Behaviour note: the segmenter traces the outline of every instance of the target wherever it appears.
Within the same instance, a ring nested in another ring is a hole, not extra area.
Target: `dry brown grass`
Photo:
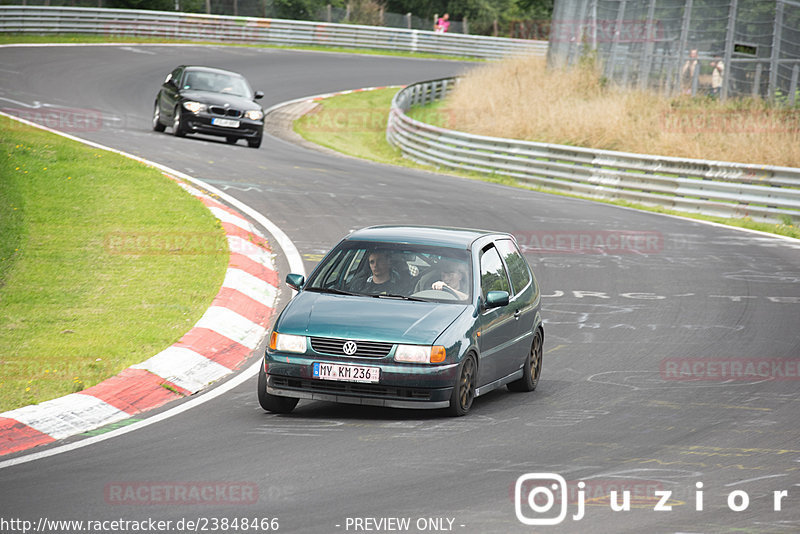
[[[542,58],[521,57],[479,66],[465,76],[445,103],[447,127],[484,135],[647,154],[796,167],[800,166],[800,112],[771,109],[758,100],[720,102],[705,98],[694,99],[683,97],[669,99],[652,93],[605,86],[599,73],[591,68],[578,68],[566,71],[548,71]]]

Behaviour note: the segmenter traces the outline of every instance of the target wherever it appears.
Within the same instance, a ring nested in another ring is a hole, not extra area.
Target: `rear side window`
[[[483,251],[481,257],[481,290],[484,300],[489,291],[498,291],[498,290],[510,292],[507,274],[505,268],[498,252],[492,245]]]
[[[531,276],[529,267],[525,259],[523,258],[515,244],[510,240],[499,240],[495,243],[501,255],[507,268],[515,294],[522,292],[531,281]]]

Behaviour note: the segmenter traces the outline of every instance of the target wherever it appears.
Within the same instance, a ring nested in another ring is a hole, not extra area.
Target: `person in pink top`
[[[449,20],[449,14],[445,13],[442,17],[439,18],[435,25],[435,32],[440,33],[444,33],[448,31],[450,23]]]

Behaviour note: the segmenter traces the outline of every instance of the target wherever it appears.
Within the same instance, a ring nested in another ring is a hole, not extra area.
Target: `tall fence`
[[[583,57],[598,56],[607,78],[624,85],[658,89],[666,94],[707,94],[724,99],[731,96],[761,96],[795,105],[800,104],[798,81],[800,74],[800,0],[557,0],[554,9],[548,57],[549,65],[574,64]]]
[[[411,85],[397,93],[392,103],[387,129],[387,141],[400,148],[405,157],[430,165],[512,177],[536,186],[601,199],[622,200],[721,217],[750,217],[755,220],[773,222],[800,221],[800,169],[643,155],[480,136],[437,127],[411,118],[406,113],[412,106],[425,104],[444,98],[457,82],[453,77]]]
[[[415,52],[482,58],[497,58],[517,54],[546,54],[547,42],[391,28],[249,17],[238,17],[139,10],[124,10],[89,8],[20,6],[0,6],[0,33],[31,33],[36,34],[59,33],[92,34],[111,37],[120,36],[218,42],[229,42],[274,45],[306,45]]]

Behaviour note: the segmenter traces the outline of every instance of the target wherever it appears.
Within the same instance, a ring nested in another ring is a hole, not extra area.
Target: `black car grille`
[[[380,358],[388,356],[392,349],[393,344],[389,343],[355,340],[337,339],[331,338],[311,337],[311,343],[312,349],[316,352],[322,354],[327,354],[339,356],[346,356],[372,358]],[[356,349],[354,353],[349,353],[345,352],[345,345],[349,343],[355,343]]]
[[[223,116],[227,117],[240,118],[243,114],[241,110],[230,108],[226,108],[219,106],[210,106],[209,110],[211,114]]]
[[[431,399],[431,390],[416,388],[378,385],[336,381],[300,379],[278,376],[270,376],[270,382],[273,387],[292,389],[304,391],[334,394],[367,396],[385,398],[390,398],[425,401]]]

